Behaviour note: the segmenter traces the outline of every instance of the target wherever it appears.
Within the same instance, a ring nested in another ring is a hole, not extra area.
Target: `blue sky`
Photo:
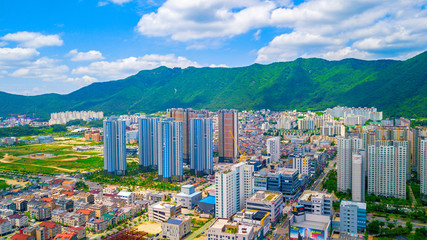
[[[145,69],[151,69],[163,65],[170,67],[227,67],[244,66],[256,63],[266,64],[281,61],[290,61],[300,57],[319,57],[331,60],[338,60],[351,57],[370,60],[386,58],[395,59],[407,59],[427,49],[427,0],[341,0],[317,0],[303,1],[281,0],[162,0],[69,0],[65,1],[31,0],[15,0],[11,1],[0,1],[0,91],[29,95],[48,93],[67,93],[94,82],[121,79]]]

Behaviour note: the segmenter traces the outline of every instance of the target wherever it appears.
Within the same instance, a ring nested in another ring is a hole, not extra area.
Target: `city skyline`
[[[208,1],[189,1],[179,2],[175,0],[160,1],[116,0],[72,1],[51,3],[47,1],[9,1],[0,3],[0,22],[8,22],[0,28],[0,90],[15,94],[33,95],[52,92],[67,93],[94,82],[121,79],[145,69],[152,69],[162,65],[170,67],[228,67],[245,66],[255,63],[267,63],[293,60],[299,57],[317,57],[333,60],[346,58],[375,59],[407,59],[425,50],[426,34],[425,20],[427,13],[425,2],[395,2],[391,4],[381,1],[327,1],[323,0],[301,1]]]

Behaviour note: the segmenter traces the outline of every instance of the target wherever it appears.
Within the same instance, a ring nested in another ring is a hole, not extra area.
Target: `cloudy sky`
[[[0,1],[0,91],[19,94],[34,95],[45,93],[68,93],[93,82],[121,79],[145,69],[152,69],[159,66],[180,67],[196,66],[227,67],[244,66],[256,63],[266,64],[279,61],[290,61],[300,57],[317,57],[333,60],[346,58],[375,59],[407,59],[427,49],[427,0],[294,0],[139,0],[72,0],[62,1],[40,0]]]

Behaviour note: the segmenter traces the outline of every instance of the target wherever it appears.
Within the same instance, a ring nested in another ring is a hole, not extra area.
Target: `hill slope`
[[[426,117],[427,111],[427,51],[415,57],[404,61],[385,60],[369,61],[346,59],[339,61],[329,61],[315,58],[309,59],[297,59],[291,62],[283,62],[266,65],[255,64],[247,67],[231,68],[197,68],[191,67],[186,69],[161,67],[151,70],[146,70],[122,80],[91,84],[67,95],[49,94],[34,96],[21,96],[0,92],[0,101],[4,103],[0,109],[0,115],[5,116],[11,113],[27,114],[35,112],[38,117],[48,118],[50,112],[70,110],[101,110],[108,114],[118,114],[132,112],[143,112],[150,113],[172,107],[181,107],[204,108],[214,110],[222,108],[253,109],[268,108],[274,110],[296,109],[303,110],[313,109],[318,110],[338,105],[357,106],[375,106],[389,116]]]

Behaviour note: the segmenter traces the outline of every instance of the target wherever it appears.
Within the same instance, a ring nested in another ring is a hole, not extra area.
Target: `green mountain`
[[[329,61],[315,58],[307,59],[297,59],[291,62],[282,62],[265,65],[255,64],[247,67],[229,68],[198,68],[190,67],[185,69],[160,67],[152,70],[146,70],[122,80],[94,83],[69,94],[64,95],[54,94],[47,94],[36,96],[22,96],[0,92],[0,116],[11,114],[32,114],[45,119],[53,112],[71,110],[101,110],[108,114],[116,114],[140,112],[151,113],[173,107],[188,107],[215,110],[222,108],[251,109],[268,108],[274,110],[296,109],[303,110],[320,110],[338,105],[375,107],[384,112],[386,116],[427,117],[427,51],[405,61],[385,60],[368,61],[353,59],[346,59],[339,61]]]

